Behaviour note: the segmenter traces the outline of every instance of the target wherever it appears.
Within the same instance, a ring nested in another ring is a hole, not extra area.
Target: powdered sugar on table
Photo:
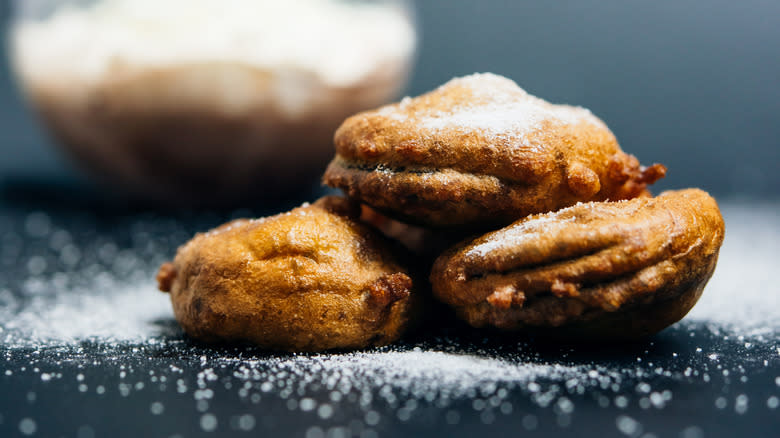
[[[174,321],[167,296],[156,291],[152,278],[158,265],[195,232],[229,219],[221,217],[192,221],[144,215],[107,221],[26,211],[0,215],[0,332],[0,380],[32,379],[41,383],[38,397],[63,386],[98,398],[115,392],[119,397],[159,397],[149,407],[150,423],[168,409],[193,409],[192,426],[202,431],[249,430],[268,426],[264,412],[274,406],[301,416],[295,423],[306,436],[374,436],[383,425],[422,421],[432,415],[444,426],[458,425],[464,418],[476,416],[484,424],[514,419],[528,431],[550,422],[560,429],[577,424],[579,411],[588,412],[593,406],[613,415],[615,429],[628,436],[647,429],[655,411],[686,402],[689,392],[706,390],[708,405],[731,415],[760,414],[778,409],[780,385],[780,306],[773,276],[780,233],[777,204],[722,203],[727,231],[718,267],[700,302],[686,319],[646,342],[617,347],[556,346],[516,336],[502,336],[459,328],[430,330],[391,347],[349,353],[305,355],[272,354],[247,347],[206,347],[187,340]],[[44,422],[32,411],[18,418],[0,412],[15,431],[30,431]],[[755,396],[741,388],[755,379],[766,380],[767,393]],[[688,424],[679,433],[701,431],[705,424]],[[219,409],[232,402],[233,415]]]

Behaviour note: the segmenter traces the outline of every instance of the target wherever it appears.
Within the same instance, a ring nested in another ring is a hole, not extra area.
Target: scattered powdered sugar
[[[523,359],[520,355],[508,355],[501,357],[481,356],[454,349],[453,345],[440,344],[431,346],[424,350],[420,347],[405,349],[318,355],[266,360],[259,362],[238,360],[239,368],[234,375],[243,379],[262,381],[272,381],[280,375],[295,382],[295,386],[321,386],[347,393],[354,389],[363,392],[375,388],[386,388],[385,391],[395,393],[394,397],[425,397],[443,404],[470,395],[484,387],[501,383],[512,384],[522,384],[542,379],[565,380],[592,370],[590,377],[597,381],[613,381],[621,379],[618,374],[603,370],[597,371],[591,367],[575,366]],[[449,347],[452,351],[440,351]]]
[[[51,282],[33,281],[26,287],[24,299],[18,301],[7,291],[0,291],[0,303],[6,304],[0,310],[0,321],[3,321],[0,336],[4,344],[15,348],[72,345],[87,340],[109,343],[121,342],[142,343],[156,336],[160,336],[164,329],[158,323],[169,321],[172,316],[171,306],[168,296],[162,293],[156,293],[156,284],[146,279],[131,285],[118,284],[111,281],[95,282],[102,287],[92,290],[77,289],[67,290],[57,289]]]
[[[176,224],[168,221],[136,220],[126,224],[133,237],[110,237],[110,231],[96,235],[90,228],[95,225],[89,220],[71,229],[54,224],[47,214],[34,212],[23,218],[15,218],[0,236],[0,262],[5,270],[0,276],[0,347],[13,348],[61,347],[77,345],[85,341],[108,343],[144,343],[150,339],[170,333],[172,313],[169,297],[157,290],[155,280],[156,269],[172,251],[167,247],[163,252],[161,244],[169,239],[183,239],[187,234]]]
[[[143,421],[154,427],[170,413],[180,413],[180,434],[261,430],[294,430],[304,436],[375,436],[391,424],[410,423],[452,427],[477,421],[482,424],[504,422],[525,430],[575,428],[583,416],[602,411],[616,431],[629,437],[656,433],[652,426],[659,411],[671,406],[687,410],[692,395],[705,393],[704,407],[731,416],[771,417],[780,407],[777,286],[771,281],[780,234],[779,205],[723,204],[727,233],[717,271],[692,315],[649,341],[619,347],[554,345],[529,339],[468,330],[435,328],[389,347],[346,353],[310,354],[277,354],[246,347],[208,347],[187,341],[173,319],[167,296],[157,291],[153,279],[157,266],[196,231],[208,228],[201,220],[188,226],[177,220],[141,217],[109,224],[96,232],[91,221],[64,224],[42,212],[0,218],[0,381],[37,382],[29,391],[9,394],[9,402],[21,406],[12,412],[0,410],[0,435],[9,424],[15,433],[47,435],[47,422],[36,409],[35,400],[72,390],[84,397],[135,398],[143,404]],[[710,425],[688,423],[679,428],[679,436],[702,436]],[[97,436],[104,432],[83,417],[83,428]],[[751,389],[753,380],[766,383],[760,394]],[[213,218],[205,222],[212,226],[228,218]]]
[[[722,324],[743,335],[767,333],[780,334],[780,286],[777,275],[780,258],[777,253],[780,246],[780,204],[727,203],[721,206],[726,226],[726,232],[717,267],[700,300],[690,313],[688,318]]]

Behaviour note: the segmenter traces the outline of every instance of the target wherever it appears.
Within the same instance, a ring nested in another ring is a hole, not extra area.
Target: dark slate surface
[[[426,328],[393,347],[359,353],[301,356],[269,353],[245,347],[207,347],[185,338],[166,309],[163,316],[150,315],[143,339],[115,339],[108,335],[137,309],[120,296],[130,284],[141,299],[160,299],[151,281],[156,266],[194,233],[236,216],[261,215],[290,206],[269,206],[253,211],[171,213],[115,204],[97,195],[74,195],[75,186],[5,186],[0,208],[0,360],[0,436],[58,436],[71,437],[114,436],[247,436],[271,433],[280,436],[472,436],[476,434],[544,436],[685,437],[777,436],[780,416],[780,340],[776,324],[752,331],[701,319],[687,319],[651,339],[633,344],[559,345],[540,340],[473,332],[451,323]],[[78,307],[82,302],[65,294],[99,297],[108,309],[83,300],[83,307],[104,313],[80,316],[102,322],[97,336],[60,340],[57,333],[30,333],[28,328],[66,327],[69,316],[51,311],[63,303]],[[750,204],[727,204],[727,223],[731,239],[754,230],[728,221],[753,208]],[[738,254],[722,254],[719,268],[729,275],[739,275]],[[777,233],[780,228],[777,203],[758,210]],[[438,365],[436,354],[448,354],[461,368],[430,374]],[[768,287],[767,311],[780,317],[774,285]],[[32,322],[19,316],[42,310],[53,320]],[[414,362],[432,359],[428,374],[413,374],[426,364]],[[399,375],[381,361],[395,357]],[[465,376],[474,361],[477,375]],[[349,383],[350,387],[334,386],[334,381]]]

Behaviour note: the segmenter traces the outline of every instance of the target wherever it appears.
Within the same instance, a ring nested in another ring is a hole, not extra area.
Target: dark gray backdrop
[[[699,186],[719,195],[778,196],[780,187],[780,0],[666,0],[644,1],[608,0],[552,1],[484,0],[421,0],[417,2],[422,39],[417,67],[408,93],[421,94],[454,76],[487,70],[510,77],[531,93],[555,102],[565,102],[588,107],[610,125],[624,149],[637,155],[643,162],[663,162],[670,168],[661,188]],[[0,183],[8,178],[71,180],[78,174],[71,165],[52,148],[20,101],[12,83],[4,55],[0,64]],[[8,13],[7,0],[2,0],[0,15],[5,29]]]

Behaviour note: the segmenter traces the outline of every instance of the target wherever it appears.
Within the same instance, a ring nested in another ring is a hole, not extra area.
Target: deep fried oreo
[[[180,248],[173,262],[164,264],[158,274],[159,288],[170,293],[175,316],[187,334],[202,341],[248,342],[265,348],[292,351],[316,351],[334,349],[351,349],[387,344],[398,339],[409,324],[416,300],[411,291],[412,282],[406,270],[399,265],[384,237],[371,228],[356,222],[359,211],[343,199],[330,197],[276,216],[261,219],[233,221],[207,233],[198,235]]]
[[[702,190],[690,189],[663,193],[655,198],[644,197],[628,201],[583,203],[559,211],[529,217],[472,241],[463,242],[439,256],[430,275],[434,293],[440,300],[454,307],[460,317],[475,327],[490,326],[508,330],[533,329],[550,334],[593,339],[634,338],[652,334],[681,319],[697,301],[716,264],[719,249],[724,237],[724,224],[716,202]]]
[[[630,199],[647,193],[645,187],[665,175],[664,166],[642,167],[635,157],[622,152],[614,136],[602,121],[583,108],[552,104],[528,94],[509,79],[491,74],[478,74],[453,80],[426,95],[349,117],[335,134],[336,156],[327,169],[323,181],[330,186],[343,189],[348,195],[396,218],[415,223],[442,227],[504,225],[531,214],[552,211],[583,201]]]

